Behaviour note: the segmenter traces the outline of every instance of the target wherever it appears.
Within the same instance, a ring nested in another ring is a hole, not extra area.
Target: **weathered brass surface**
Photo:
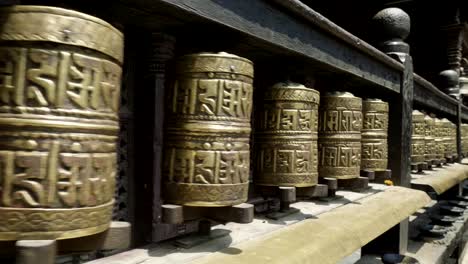
[[[466,156],[468,152],[468,124],[461,124],[461,131],[462,149],[462,154]]]
[[[413,164],[417,164],[425,162],[425,125],[424,114],[417,110],[412,111],[412,146],[411,161]]]
[[[16,6],[0,9],[1,24],[0,39],[0,223],[0,240],[35,239],[61,239],[85,236],[104,231],[110,224],[113,202],[116,167],[116,142],[119,128],[118,115],[123,39],[122,34],[104,21],[76,12],[58,8],[29,6]]]
[[[319,111],[319,138],[318,142],[319,158],[319,177],[331,177],[341,179],[357,178],[360,174],[361,156],[361,140],[362,118],[362,100],[347,92],[333,92],[322,96]]]
[[[386,170],[388,162],[388,147],[387,142],[388,120],[388,115],[389,107],[387,103],[379,99],[367,99],[362,101],[363,122],[362,137],[361,169],[368,169],[376,171]]]
[[[430,161],[435,160],[437,155],[435,139],[435,119],[429,116],[430,115],[425,115],[424,119],[425,125],[425,138],[424,136],[425,143],[425,159],[426,161]]]
[[[445,158],[445,150],[443,132],[443,123],[441,119],[437,118],[435,118],[435,133],[436,155],[436,159],[442,160],[441,159]]]
[[[250,161],[250,147],[251,117],[253,84],[253,65],[251,61],[228,53],[201,53],[184,56],[178,59],[176,65],[176,81],[174,86],[171,90],[166,128],[163,174],[164,180],[164,197],[166,202],[190,206],[227,206],[241,203],[247,201]]]
[[[451,152],[452,154],[455,158],[458,157],[457,144],[456,133],[457,135],[457,126],[452,122],[450,122],[450,132]]]
[[[453,154],[453,141],[451,137],[451,123],[448,119],[444,118],[442,120],[442,130],[441,135],[443,139],[444,151],[444,157],[447,158],[451,158]]]
[[[318,181],[317,160],[317,152],[318,107],[320,98],[319,92],[299,84],[287,82],[276,84],[268,89],[262,97],[264,102],[257,111],[255,135],[255,183],[261,185],[304,187],[316,185]]]

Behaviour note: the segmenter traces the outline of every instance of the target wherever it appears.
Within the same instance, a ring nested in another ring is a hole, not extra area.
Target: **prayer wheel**
[[[319,161],[319,177],[330,177],[340,179],[345,179],[358,178],[360,174],[361,152],[362,107],[362,100],[348,92],[331,92],[321,97],[321,103],[319,107],[319,137],[318,141]]]
[[[456,138],[457,132],[457,126],[452,122],[450,122],[450,130],[451,148],[451,152],[453,157],[456,158],[458,157],[457,144],[457,136]]]
[[[461,124],[461,132],[462,148],[462,152],[465,157],[467,156],[468,150],[468,124]]]
[[[35,239],[64,239],[91,235],[105,230],[109,227],[112,215],[116,167],[116,146],[119,129],[118,111],[120,99],[120,84],[123,55],[123,35],[109,24],[92,16],[61,8],[32,6],[13,6],[0,9],[1,24],[0,39],[0,79],[0,240]]]
[[[436,154],[436,159],[440,160],[440,161],[444,159],[445,157],[445,150],[443,132],[443,123],[441,119],[437,118],[435,118],[435,131],[434,136],[435,134]]]
[[[412,111],[412,143],[411,164],[420,164],[425,162],[425,125],[424,114],[417,110]]]
[[[257,111],[255,135],[255,176],[254,181],[259,185],[304,187],[316,185],[318,181],[317,160],[317,151],[318,108],[320,97],[319,92],[315,90],[296,83],[288,82],[284,83],[278,83],[267,89],[263,97],[263,103]]]
[[[442,120],[442,132],[441,134],[443,138],[444,152],[444,157],[448,159],[451,159],[453,155],[453,149],[452,145],[453,143],[451,137],[451,123],[448,119],[444,118]]]
[[[430,115],[425,115],[424,119],[425,125],[425,158],[426,162],[430,162],[432,165],[432,161],[436,159],[436,146],[434,134],[435,134],[435,119],[429,116]]]
[[[362,103],[363,124],[362,129],[362,144],[361,165],[361,169],[366,169],[376,171],[386,170],[388,163],[388,147],[387,143],[388,119],[388,115],[389,107],[387,103],[379,99],[365,99]]]
[[[250,147],[251,117],[253,84],[253,63],[247,59],[227,53],[220,53],[201,53],[182,56],[176,62],[176,81],[169,93],[169,109],[167,110],[163,173],[165,202],[189,206],[201,206],[210,207],[235,205],[247,201],[250,170]]]

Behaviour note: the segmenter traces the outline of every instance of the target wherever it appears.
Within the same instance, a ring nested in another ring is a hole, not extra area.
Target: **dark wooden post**
[[[462,130],[461,132],[462,126],[461,112],[462,110],[461,108],[462,104],[462,100],[463,99],[459,98],[457,110],[456,124],[457,126],[456,138],[457,150],[457,159],[456,161],[460,164],[463,158],[462,153]]]
[[[380,49],[388,55],[403,64],[404,68],[401,78],[400,94],[390,102],[389,125],[389,152],[389,166],[392,171],[392,179],[395,185],[410,187],[410,162],[411,142],[412,122],[413,100],[413,68],[412,59],[409,53],[409,45],[403,41],[408,36],[410,28],[410,18],[405,12],[397,8],[388,8],[381,11],[375,15],[374,20],[376,27],[383,35],[381,40]]]
[[[145,83],[148,87],[154,90],[153,123],[152,121],[153,130],[152,149],[153,147],[152,178],[152,196],[153,194],[152,208],[147,208],[152,211],[152,225],[153,227],[151,240],[156,241],[160,239],[155,239],[156,234],[155,229],[160,228],[160,224],[162,219],[161,186],[162,153],[163,143],[163,131],[165,102],[165,96],[166,70],[168,61],[174,57],[175,38],[163,33],[152,33],[150,37],[150,46],[148,52],[148,71],[145,77]]]
[[[377,34],[381,34],[380,45],[380,49],[387,54],[404,65],[404,69],[401,76],[400,94],[396,98],[392,98],[390,102],[388,139],[389,153],[389,167],[392,171],[392,180],[394,184],[399,186],[410,187],[410,163],[413,101],[413,68],[412,59],[409,53],[409,45],[403,41],[408,36],[410,29],[410,18],[403,10],[396,8],[386,8],[376,14],[373,18]],[[407,251],[408,237],[408,219],[405,219],[398,225],[389,230],[371,242],[362,249],[363,254],[378,253],[396,253],[403,254]]]

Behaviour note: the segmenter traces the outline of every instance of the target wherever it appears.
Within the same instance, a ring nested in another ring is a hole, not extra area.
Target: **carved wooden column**
[[[468,105],[468,59],[466,58],[462,58],[461,63],[459,78],[459,86],[460,98],[461,102],[465,105]]]
[[[152,241],[158,241],[156,229],[165,227],[160,225],[162,216],[161,211],[161,178],[162,158],[163,136],[164,115],[165,103],[165,84],[167,79],[166,70],[168,61],[174,57],[175,38],[163,33],[152,33],[149,40],[148,61],[148,71],[145,77],[145,83],[148,89],[154,89],[154,98],[152,128],[153,132],[152,145],[153,152],[152,161],[152,192],[153,198],[152,203],[152,207],[146,210],[152,210]]]
[[[161,229],[158,225],[161,221],[161,160],[164,107],[165,100],[164,95],[166,76],[166,63],[172,58],[175,42],[173,37],[160,33],[153,33],[144,28],[132,28],[132,37],[128,38],[128,45],[133,44],[132,48],[138,55],[127,63],[136,63],[134,81],[134,135],[133,139],[135,144],[134,151],[134,172],[135,176],[132,182],[135,187],[132,195],[135,214],[133,226],[135,246],[146,244],[154,240],[154,230]]]
[[[404,11],[398,8],[387,8],[375,14],[373,21],[375,25],[376,33],[381,35],[379,48],[388,55],[405,65],[401,77],[400,93],[389,101],[389,120],[388,143],[390,147],[388,157],[389,167],[392,171],[392,180],[395,185],[410,187],[410,164],[412,121],[413,99],[413,68],[412,59],[409,53],[409,45],[403,41],[408,35],[410,31],[410,18]],[[403,254],[407,251],[408,228],[408,218],[399,224],[377,238],[363,248],[363,254],[370,253],[396,253]]]
[[[462,49],[464,30],[464,26],[460,19],[460,8],[455,7],[442,11],[440,18],[440,26],[439,31],[440,39],[443,40],[442,46],[445,50],[444,54],[445,58],[443,67],[446,69],[452,69],[459,73],[460,68],[461,64],[462,54]]]
[[[457,70],[451,69],[445,70],[439,73],[439,85],[442,90],[449,95],[454,98],[458,101],[457,114],[456,119],[454,120],[457,127],[456,139],[457,151],[457,156],[456,161],[461,163],[461,106],[463,98],[460,93],[459,82],[459,74],[456,70],[460,71],[460,65],[461,64],[457,63]],[[461,58],[461,49],[460,51],[460,60]],[[455,64],[454,60],[451,61]]]

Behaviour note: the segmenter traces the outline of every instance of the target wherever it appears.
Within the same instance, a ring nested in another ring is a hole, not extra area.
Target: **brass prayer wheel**
[[[320,97],[319,92],[315,90],[296,83],[287,82],[285,83],[278,83],[267,89],[263,97],[263,103],[257,111],[255,135],[255,183],[259,185],[304,187],[316,185],[318,181],[317,160],[317,151],[318,108]]]
[[[462,152],[465,157],[467,156],[468,150],[468,124],[461,124],[461,132],[462,148]]]
[[[166,127],[163,174],[165,202],[189,206],[226,206],[243,203],[247,200],[250,170],[250,147],[251,117],[253,84],[253,63],[247,59],[227,53],[201,53],[182,56],[176,62],[176,79],[175,84],[170,91],[170,99]]]
[[[435,134],[436,154],[436,159],[441,160],[443,160],[445,157],[445,150],[443,132],[443,123],[441,119],[437,118],[435,118]]]
[[[112,215],[116,167],[116,146],[119,129],[118,111],[120,99],[120,84],[123,53],[123,35],[109,24],[97,18],[77,12],[60,8],[33,6],[13,6],[0,9],[1,24],[0,37],[0,80],[0,240],[37,239],[63,239],[85,236],[104,231],[109,227]]]
[[[412,143],[411,164],[419,164],[425,162],[425,125],[424,114],[417,110],[413,110],[412,115]]]
[[[357,178],[360,174],[361,152],[362,107],[362,100],[348,92],[331,92],[321,97],[321,103],[319,107],[319,137],[318,141],[319,161],[319,177],[331,177],[341,179]]]
[[[375,171],[387,170],[388,160],[388,147],[387,143],[388,119],[388,115],[389,107],[387,103],[379,99],[365,99],[362,103],[363,124],[362,129],[362,138],[361,169],[369,169]]]
[[[444,118],[442,120],[442,130],[441,134],[443,138],[444,152],[444,157],[447,158],[452,158],[453,154],[453,149],[452,145],[453,143],[451,137],[451,123],[448,119]]]
[[[434,134],[435,134],[435,119],[429,116],[430,115],[425,115],[424,119],[425,125],[425,159],[426,161],[431,162],[436,159],[436,146]]]
[[[451,152],[454,158],[456,158],[458,157],[457,144],[457,140],[456,136],[457,132],[457,126],[452,122],[450,122],[450,130],[451,148]]]

